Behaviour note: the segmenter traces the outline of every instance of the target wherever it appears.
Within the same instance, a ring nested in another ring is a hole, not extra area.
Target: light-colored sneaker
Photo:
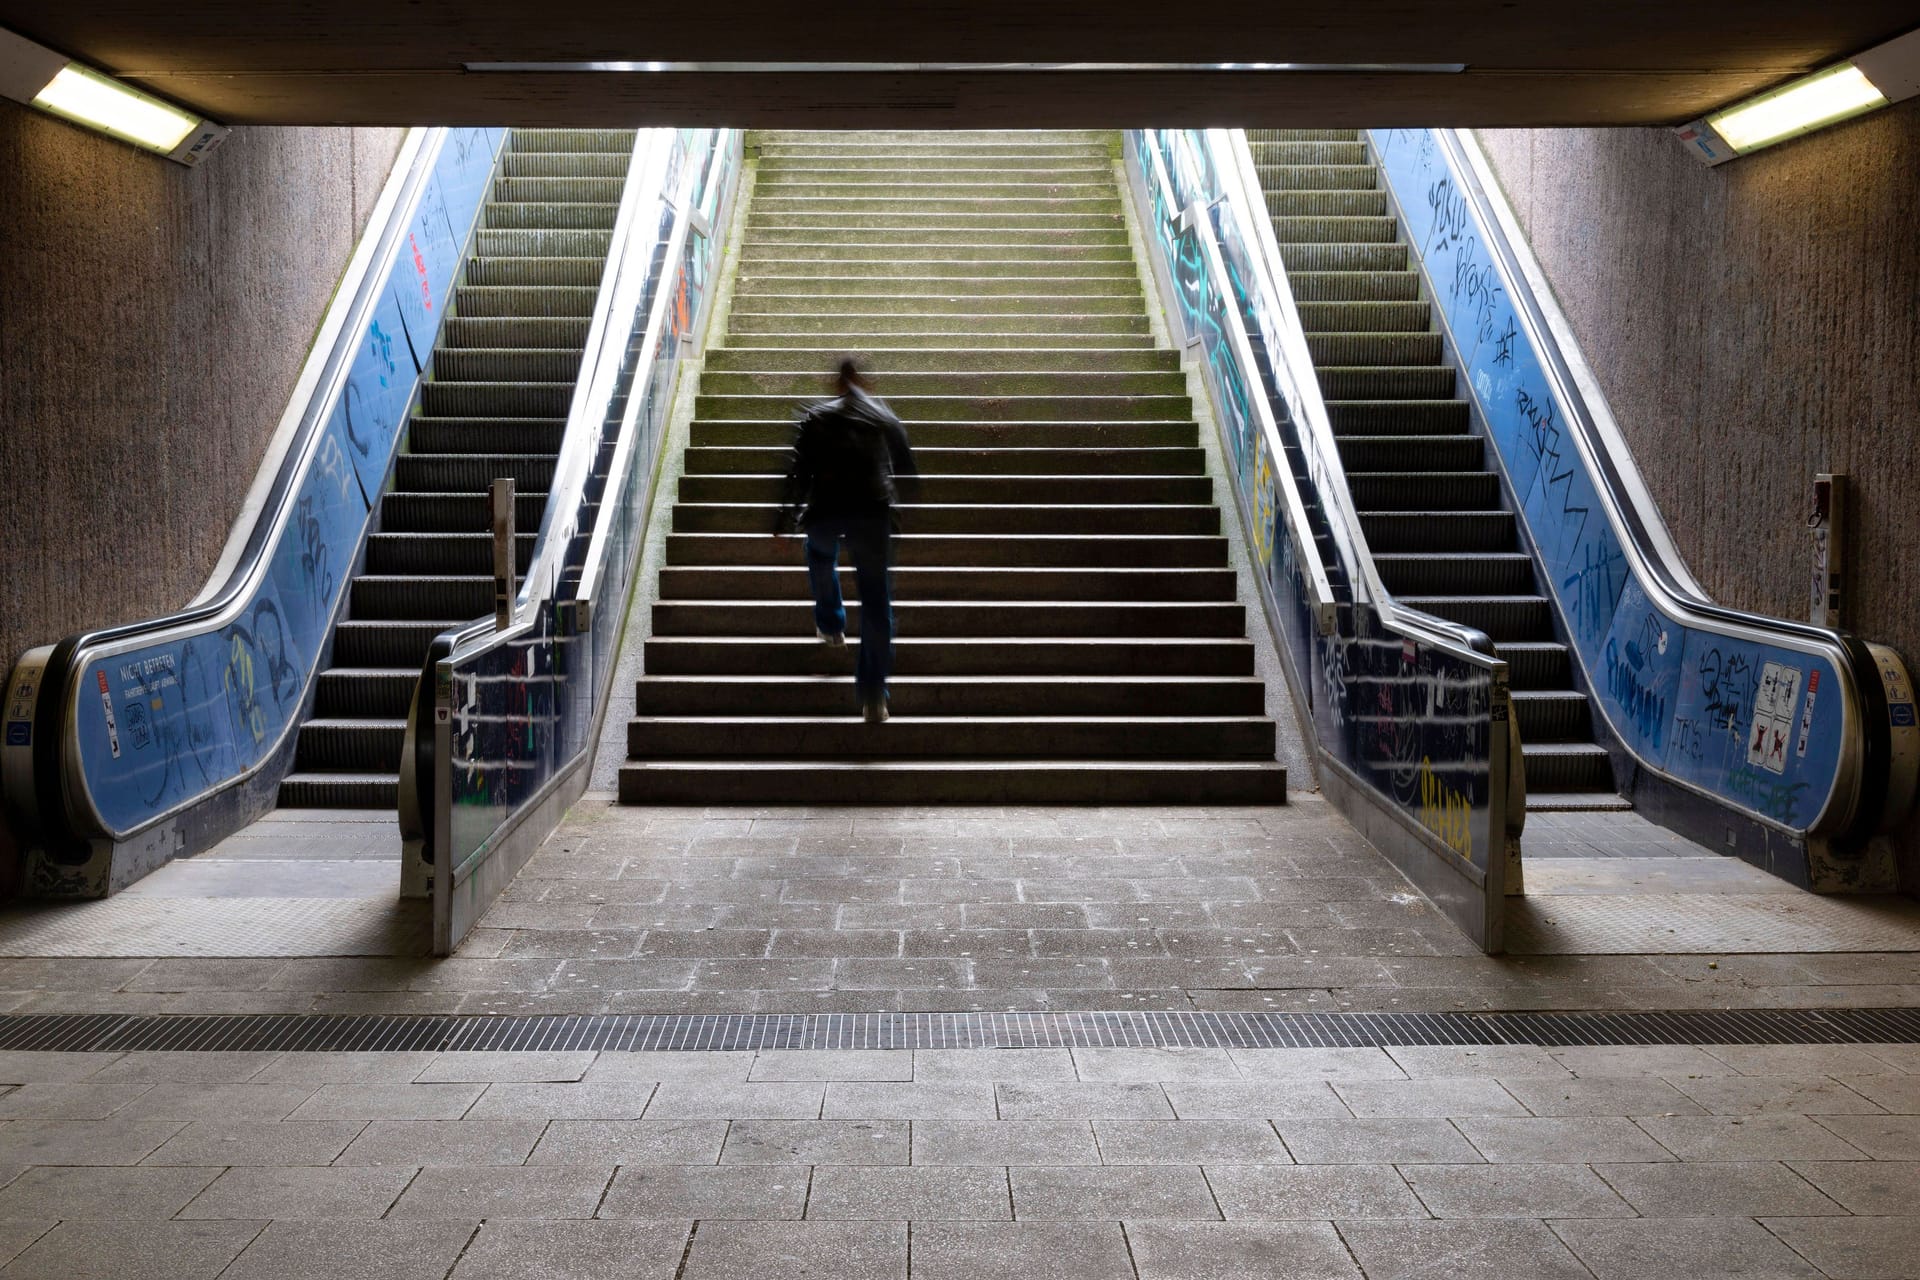
[[[866,722],[870,724],[879,724],[890,718],[887,699],[883,696],[878,699],[867,701],[863,706],[863,714]]]
[[[844,647],[845,643],[844,633],[829,633],[816,631],[817,637],[821,642],[829,647]]]

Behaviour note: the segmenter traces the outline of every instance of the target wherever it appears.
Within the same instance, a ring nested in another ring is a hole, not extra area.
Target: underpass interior
[[[455,256],[431,343],[405,330],[421,375],[322,648],[265,801],[228,826],[94,843],[86,901],[17,898],[0,920],[0,1218],[4,1274],[92,1274],[170,1253],[174,1275],[328,1274],[381,1253],[400,1275],[1016,1275],[1048,1260],[1083,1275],[1901,1275],[1913,1239],[1920,912],[1901,888],[1913,818],[1884,795],[1766,813],[1753,787],[1823,786],[1791,738],[1821,704],[1777,651],[1710,728],[1723,773],[1704,782],[1622,713],[1621,678],[1592,659],[1627,623],[1594,628],[1475,364],[1486,335],[1461,328],[1446,233],[1413,223],[1392,132],[1319,126],[1220,132],[760,130],[655,148],[633,129],[501,129]],[[857,607],[842,651],[814,639],[796,547],[770,539],[792,415],[843,352],[858,354],[914,439],[922,485],[899,519],[893,719],[862,724],[851,688]],[[1715,619],[1688,613],[1643,652],[1678,707],[1732,687],[1689,646]],[[496,590],[487,485],[514,480],[515,628],[488,657]],[[1833,723],[1870,665],[1811,648]],[[1267,226],[1289,301],[1253,302],[1260,251],[1241,210]],[[1831,769],[1875,776],[1852,701]],[[1466,910],[1433,867],[1507,887]],[[1312,599],[1311,555],[1327,571],[1326,627],[1286,592]],[[1253,184],[1205,195],[1238,146]],[[1461,694],[1482,660],[1502,663],[1486,703]],[[1780,771],[1746,737],[1783,729]],[[452,673],[436,740],[434,663]],[[1547,360],[1552,318],[1521,321]],[[1350,690],[1329,730],[1328,671]],[[1566,423],[1555,460],[1589,447]]]

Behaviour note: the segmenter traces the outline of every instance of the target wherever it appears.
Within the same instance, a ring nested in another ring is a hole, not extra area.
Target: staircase
[[[1105,134],[958,133],[761,134],[748,141],[761,155],[726,337],[707,359],[648,638],[619,796],[627,803],[1262,803],[1283,801],[1285,784],[1215,501],[1177,353],[1154,345]],[[858,618],[850,570],[842,569],[850,616],[846,649],[816,641],[799,545],[770,539],[797,406],[826,393],[826,373],[848,351],[862,355],[879,393],[905,421],[924,479],[895,544],[896,669],[889,722],[863,723],[851,683]]]
[[[1480,629],[1490,635],[1508,666],[1531,809],[1626,807],[1616,794],[1607,751],[1595,741],[1588,698],[1575,687],[1569,649],[1558,636],[1550,602],[1537,583],[1535,564],[1519,541],[1517,524],[1449,364],[1419,277],[1360,133],[1349,130],[1249,130],[1247,136],[1363,529],[1385,586],[1406,606]]]
[[[633,130],[513,130],[438,340],[394,480],[381,500],[378,531],[369,537],[364,570],[351,585],[347,616],[335,632],[331,667],[319,674],[314,714],[299,731],[295,770],[281,782],[281,807],[392,808],[396,804],[406,716],[432,638],[493,610],[492,555],[487,490],[495,478],[515,479],[519,569],[527,567],[561,441],[635,138]]]

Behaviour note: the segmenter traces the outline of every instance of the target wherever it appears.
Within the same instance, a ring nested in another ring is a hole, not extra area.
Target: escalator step
[[[552,455],[526,454],[436,454],[432,455],[402,455],[397,461],[395,490],[415,492],[485,492],[496,478],[513,478],[518,489],[545,491],[551,483],[555,462]]]
[[[1345,270],[1324,271],[1290,270],[1289,280],[1295,299],[1300,302],[1385,301],[1414,301],[1420,297],[1418,276],[1411,271],[1379,271]]]
[[[1479,436],[1467,435],[1352,436],[1338,436],[1336,441],[1343,464],[1349,474],[1393,470],[1468,471],[1484,468],[1484,442]]]
[[[1517,537],[1514,516],[1506,511],[1462,512],[1458,511],[1372,512],[1362,510],[1359,514],[1368,544],[1374,552],[1419,551],[1448,551],[1466,553],[1489,551],[1504,552],[1516,549]]]
[[[534,257],[479,256],[468,261],[464,278],[465,284],[485,286],[532,286],[536,285],[597,286],[605,264],[602,258],[556,256]]]
[[[1471,420],[1469,406],[1461,400],[1362,400],[1329,398],[1326,402],[1330,420],[1336,434],[1376,435],[1462,433],[1469,430]]]
[[[1572,681],[1570,654],[1566,646],[1557,642],[1507,642],[1498,646],[1499,654],[1509,665],[1510,686],[1515,690],[1553,691],[1571,689]]]
[[[1247,136],[1250,145],[1278,142],[1357,142],[1361,140],[1358,129],[1248,129]]]
[[[301,725],[296,753],[296,770],[339,770],[366,773],[398,772],[405,731],[405,719],[326,719],[314,718]]]
[[[1280,141],[1254,140],[1250,138],[1249,147],[1256,165],[1362,165],[1368,162],[1366,143],[1357,140],[1347,141]]]
[[[575,387],[573,380],[551,382],[496,381],[492,382],[430,381],[421,386],[421,410],[426,417],[475,417],[508,416],[534,418],[567,418]]]
[[[482,226],[488,230],[594,230],[611,231],[617,219],[618,206],[594,203],[548,204],[520,203],[489,203],[483,211]]]
[[[1403,271],[1409,268],[1409,247],[1403,243],[1283,243],[1278,245],[1286,271]]]
[[[590,317],[598,290],[591,286],[485,286],[463,285],[455,289],[455,313],[465,317]]]
[[[492,199],[504,203],[594,203],[615,206],[619,204],[624,183],[624,175],[612,177],[569,176],[527,177],[502,177],[495,180]]]
[[[432,357],[433,379],[442,382],[529,382],[573,384],[582,359],[577,351],[563,349],[525,348],[443,347],[435,350]]]
[[[287,775],[282,781],[278,795],[278,803],[282,808],[394,809],[398,802],[398,774],[363,774],[299,772]]]
[[[1590,706],[1586,695],[1570,690],[1514,690],[1511,695],[1513,709],[1524,744],[1590,743],[1592,734]]]
[[[1541,640],[1552,636],[1552,618],[1548,601],[1540,596],[1450,596],[1407,596],[1399,598],[1406,606],[1482,630],[1497,643],[1509,640]]]
[[[1424,301],[1347,302],[1308,302],[1300,302],[1297,307],[1303,329],[1310,333],[1329,331],[1350,332],[1424,332],[1428,330],[1431,318],[1430,304]]]
[[[1324,191],[1346,190],[1373,191],[1379,186],[1374,166],[1368,164],[1346,165],[1286,165],[1256,162],[1256,168],[1269,199],[1277,193],[1299,190]]]
[[[457,533],[490,532],[489,496],[482,492],[455,492],[451,493],[389,493],[383,496],[381,526],[383,532]],[[515,519],[517,529],[537,530],[545,509],[547,494],[543,491],[516,490]]]
[[[611,232],[602,230],[483,230],[477,233],[474,252],[483,257],[501,256],[506,257],[585,257],[604,262],[611,248]]]
[[[1316,365],[1333,366],[1406,365],[1437,365],[1443,354],[1442,337],[1437,333],[1402,332],[1368,333],[1321,332],[1308,335],[1308,346]]]
[[[1396,220],[1389,216],[1313,217],[1293,217],[1275,216],[1271,220],[1276,240],[1281,243],[1304,242],[1377,243],[1390,245],[1396,238]]]
[[[450,617],[469,620],[494,609],[493,577],[442,577],[382,576],[363,574],[352,583],[350,609],[355,620],[415,621]]]
[[[587,177],[620,178],[624,176],[631,161],[631,146],[617,151],[585,152],[524,152],[510,151],[503,157],[501,171],[506,177]]]
[[[1521,552],[1483,553],[1476,555],[1426,552],[1422,553],[1376,553],[1375,562],[1385,586],[1397,596],[1444,595],[1532,595],[1536,587],[1531,557]]]
[[[490,532],[382,532],[369,537],[365,572],[377,575],[468,575],[492,572],[492,536]],[[517,572],[524,574],[530,565],[538,530],[516,531]]]
[[[345,668],[404,667],[417,672],[421,669],[433,640],[445,630],[462,625],[476,615],[467,615],[459,619],[447,618],[432,620],[381,620],[359,619],[341,622],[336,630],[333,654],[334,662]]]
[[[1445,366],[1327,366],[1315,369],[1326,400],[1423,401],[1451,401],[1455,386],[1455,371]]]
[[[404,719],[408,714],[421,672],[421,663],[393,669],[336,667],[321,673],[316,685],[315,715],[324,718],[351,718]]]
[[[1486,471],[1369,473],[1349,471],[1349,488],[1357,508],[1370,511],[1412,510],[1483,511],[1504,510],[1498,476]]]
[[[1530,795],[1540,793],[1612,792],[1615,788],[1608,752],[1592,743],[1559,743],[1523,744],[1523,758],[1527,789]]]
[[[448,316],[442,325],[441,346],[461,348],[547,348],[573,351],[577,359],[587,340],[591,317],[523,317],[517,316],[475,317]]]
[[[468,419],[415,417],[410,428],[410,447],[417,454],[453,453],[557,453],[564,437],[565,419],[520,420],[510,419]]]
[[[1388,211],[1387,192],[1369,189],[1360,190],[1343,188],[1330,190],[1293,189],[1267,192],[1265,202],[1270,216],[1291,217],[1311,217],[1384,216]]]
[[[630,153],[634,147],[636,134],[634,130],[620,129],[555,129],[533,128],[512,130],[509,142],[510,150],[516,153],[538,152],[545,153],[605,152]]]

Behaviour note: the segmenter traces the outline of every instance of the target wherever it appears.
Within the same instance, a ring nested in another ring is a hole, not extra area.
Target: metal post
[[[511,625],[516,594],[515,481],[511,478],[499,478],[492,482],[490,496],[496,612],[496,629],[503,630]]]
[[[1810,621],[1819,626],[1838,628],[1843,624],[1844,546],[1847,497],[1846,489],[1847,475],[1839,473],[1817,473],[1814,486],[1814,508],[1808,519],[1813,539],[1812,573],[1809,582]]]

